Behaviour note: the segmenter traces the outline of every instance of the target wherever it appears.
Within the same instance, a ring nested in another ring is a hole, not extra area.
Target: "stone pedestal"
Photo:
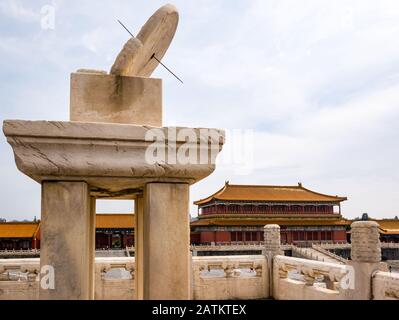
[[[158,127],[162,126],[162,79],[138,77],[132,77],[93,73],[81,72],[71,73],[70,112],[70,121],[76,121],[135,124],[145,125]]]
[[[82,182],[50,182],[44,181],[42,185],[41,243],[41,270],[50,268],[54,270],[54,277],[50,274],[40,274],[49,278],[48,287],[41,286],[39,294],[41,299],[54,299],[58,300],[71,299],[89,299],[93,297],[93,276],[94,256],[92,252],[92,242],[90,236],[94,233],[91,215],[88,183]],[[54,280],[54,287],[50,284]]]
[[[161,299],[190,299],[190,253],[189,222],[189,185],[178,183],[149,183],[145,186],[144,193],[144,211],[143,230],[138,229],[137,232],[143,232],[143,243],[144,247],[143,254],[143,298],[152,300]]]

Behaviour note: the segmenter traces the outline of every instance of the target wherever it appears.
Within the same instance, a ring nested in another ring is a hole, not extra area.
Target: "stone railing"
[[[349,243],[322,243],[318,244],[318,246],[324,249],[349,249],[351,248],[351,244]]]
[[[192,298],[197,299],[259,299],[268,297],[269,279],[267,265],[265,257],[261,255],[245,256],[201,257],[192,257]],[[136,298],[135,285],[135,259],[131,257],[104,257],[95,259],[95,300],[102,300],[124,299],[131,300]],[[40,262],[38,258],[31,259],[4,259],[0,261],[0,300],[10,299],[15,300],[23,299],[34,300],[39,299],[39,278]]]
[[[350,249],[351,247],[351,243],[343,243],[337,242],[339,243],[324,243],[316,244],[319,246],[325,249]],[[391,248],[395,249],[398,248],[399,250],[399,243],[389,242],[381,242],[381,248]]]
[[[352,239],[351,258],[346,264],[335,261],[324,252],[320,253],[313,248],[299,248],[292,246],[292,254],[312,252],[324,256],[324,262],[285,256],[280,243],[279,225],[265,225],[265,241],[262,247],[262,255],[193,256],[191,260],[191,298],[196,300],[209,299],[223,300],[228,299],[262,299],[273,298],[279,300],[293,299],[325,300],[341,299],[354,300],[387,299],[399,299],[399,273],[389,272],[386,263],[381,262],[381,244],[379,240],[378,225],[373,222],[355,222],[352,226]],[[135,259],[131,257],[97,257],[95,261],[94,288],[94,298],[98,300],[105,299],[136,299],[135,281],[136,275]],[[0,259],[0,299],[39,299],[39,274],[40,262],[38,258],[29,259]]]
[[[249,250],[263,250],[264,248],[264,244],[262,243],[242,243],[238,242],[236,243],[222,243],[211,245],[191,245],[191,250],[194,251],[233,251],[240,250],[238,251]],[[287,244],[285,245],[280,245],[281,250],[291,250],[292,246],[293,245]]]
[[[347,263],[336,258],[336,256],[332,254],[325,254],[322,250],[318,250],[312,247],[311,248],[307,247],[302,247],[292,246],[292,255],[293,257],[302,258],[324,262],[343,264]]]
[[[319,260],[318,257],[306,248],[298,247],[294,245],[292,247],[292,256],[295,257],[303,258],[313,260]]]
[[[255,243],[251,244],[237,243],[236,244],[230,243],[219,243],[221,244],[209,245],[191,245],[191,250],[194,251],[221,251],[242,250],[261,250],[264,248],[263,244]]]
[[[119,299],[135,299],[134,268],[134,258],[125,258],[113,257],[111,258],[95,258],[95,299],[100,300],[106,299],[108,300]],[[28,259],[4,259],[0,260],[0,300],[35,300],[39,298],[39,282],[40,258],[30,258]]]
[[[194,300],[213,299],[217,300],[236,299],[260,299],[268,297],[269,279],[266,258],[262,255],[250,255],[246,256],[192,257],[193,282],[192,295]]]
[[[2,259],[0,263],[0,300],[36,300],[39,296],[39,277],[40,263],[39,258],[30,258],[28,259]]]
[[[135,285],[135,259],[130,257],[115,257],[111,258],[95,258],[95,300],[131,300],[136,298]]]
[[[399,249],[399,243],[387,242],[381,242],[381,248],[388,248]]]
[[[349,270],[343,265],[309,260],[305,259],[281,256],[275,256],[273,263],[273,297],[278,300],[328,300],[345,299],[345,294],[341,288],[340,283],[344,277],[348,274]]]
[[[399,300],[399,273],[394,273],[377,271],[373,274],[373,278],[372,282],[373,292],[372,290],[374,300]]]
[[[329,251],[318,245],[312,245],[312,248],[317,251],[325,255],[330,257],[330,258],[334,259],[338,262],[346,264],[348,261],[348,260],[340,256],[333,253],[334,252]]]
[[[0,256],[1,258],[6,257],[28,256],[39,256],[40,254],[40,250],[38,249],[27,249],[13,250],[9,250],[5,249],[7,250],[0,250]]]

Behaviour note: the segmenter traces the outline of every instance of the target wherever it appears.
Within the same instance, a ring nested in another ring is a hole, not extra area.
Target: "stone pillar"
[[[90,251],[92,245],[91,241],[92,235],[92,222],[88,184],[84,182],[55,182],[43,181],[42,186],[41,243],[41,252],[40,257],[41,271],[47,270],[47,273],[41,273],[41,284],[39,292],[40,299],[51,300],[80,300],[92,298],[93,279],[92,275],[93,255]],[[52,277],[48,270],[52,267],[54,271],[54,289],[51,285]],[[43,283],[48,279],[49,287],[43,287]]]
[[[371,221],[358,221],[351,224],[351,259],[348,263],[348,268],[352,268],[348,272],[349,277],[348,281],[349,287],[346,292],[347,292],[348,299],[361,300],[370,300],[372,297],[372,289],[371,285],[372,279],[372,274],[376,271],[386,269],[386,264],[381,262],[381,249],[379,229],[378,223]]]
[[[284,253],[281,249],[281,241],[280,230],[280,226],[276,224],[270,224],[265,226],[264,227],[264,243],[265,251],[266,255],[273,257],[275,255],[279,255]]]
[[[189,232],[189,185],[182,183],[149,183],[145,185],[144,194],[143,245],[143,297],[146,300],[163,299],[169,300],[190,299],[190,249],[189,245],[190,241]]]
[[[276,255],[282,255],[285,253],[281,249],[281,243],[280,226],[276,224],[271,224],[264,226],[264,252],[267,262],[268,269],[269,273],[268,272],[269,282],[268,280],[269,286],[269,291],[268,296],[274,296],[273,293],[273,257]]]
[[[135,198],[135,260],[135,282],[136,300],[143,300],[143,240],[143,197],[144,196],[140,195]]]

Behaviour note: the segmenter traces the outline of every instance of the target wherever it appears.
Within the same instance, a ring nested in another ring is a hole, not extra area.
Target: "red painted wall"
[[[201,241],[201,234],[199,233],[190,233],[190,243],[193,244],[199,244]]]
[[[215,242],[215,232],[211,231],[202,231],[201,233],[200,240],[201,238],[201,243],[208,242]]]
[[[216,231],[215,236],[215,242],[229,242],[231,241],[231,237],[230,232],[226,231]]]
[[[338,230],[333,232],[333,240],[336,241],[346,241],[346,231],[344,230]]]

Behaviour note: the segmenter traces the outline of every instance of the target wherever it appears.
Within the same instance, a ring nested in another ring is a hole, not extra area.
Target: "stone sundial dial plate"
[[[136,38],[129,39],[117,57],[111,69],[110,73],[116,75],[129,76],[150,77],[152,73],[159,64],[156,60],[152,58],[154,54],[157,59],[161,60],[166,52],[174,36],[178,23],[179,17],[177,9],[172,4],[167,4],[156,11],[148,20],[141,29]]]

